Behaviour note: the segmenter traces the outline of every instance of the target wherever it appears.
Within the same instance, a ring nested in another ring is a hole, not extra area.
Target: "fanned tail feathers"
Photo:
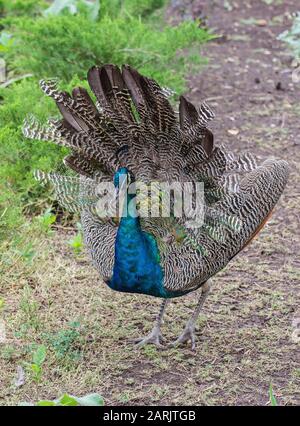
[[[77,177],[69,177],[54,173],[46,174],[38,171],[37,178],[54,186],[59,201],[67,209],[78,213],[88,211],[83,219],[89,229],[94,229],[92,216],[96,215],[95,208],[98,199],[97,182],[112,182],[114,174],[120,167],[126,167],[135,177],[136,181],[149,182],[203,182],[205,202],[204,220],[199,228],[192,229],[187,226],[186,218],[141,218],[142,226],[156,237],[165,267],[166,287],[173,289],[194,288],[200,273],[203,282],[223,265],[237,252],[250,237],[278,199],[287,180],[288,168],[286,163],[273,161],[260,166],[253,155],[245,152],[238,157],[223,146],[215,146],[213,134],[207,127],[214,115],[207,103],[202,103],[198,109],[181,95],[179,106],[179,120],[169,100],[169,91],[163,89],[153,80],[143,76],[130,66],[119,67],[110,64],[100,67],[92,67],[88,73],[88,81],[93,94],[80,87],[74,89],[71,94],[59,90],[55,80],[42,80],[40,84],[44,93],[54,99],[62,116],[59,120],[51,120],[44,126],[30,116],[24,123],[24,134],[27,138],[50,141],[68,147],[71,152],[64,160],[66,165],[77,173]],[[102,251],[112,254],[116,223],[110,220],[89,239],[105,242]],[[98,266],[104,275],[111,266],[111,258],[105,266]],[[265,196],[268,181],[273,192]],[[94,257],[98,256],[99,246],[94,246]],[[177,276],[175,270],[181,271]]]

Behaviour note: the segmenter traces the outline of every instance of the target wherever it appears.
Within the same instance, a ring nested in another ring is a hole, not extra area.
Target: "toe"
[[[137,343],[136,342],[136,347],[138,347],[139,348],[149,344],[152,345],[156,346],[158,348],[163,348],[163,346],[159,341],[155,340],[146,339],[142,339],[142,340]]]
[[[170,345],[173,347],[177,347],[181,344],[188,343],[190,340],[191,342],[191,346],[192,350],[195,350],[196,346],[194,330],[189,328],[187,329],[185,329],[181,335]]]
[[[162,334],[156,334],[151,333],[151,334],[143,338],[139,338],[135,339],[132,341],[135,345],[137,347],[142,347],[148,344],[150,344],[154,345],[159,348],[163,348],[163,339],[161,335]]]

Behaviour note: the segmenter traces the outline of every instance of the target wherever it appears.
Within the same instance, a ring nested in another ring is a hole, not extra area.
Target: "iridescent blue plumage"
[[[125,208],[127,213],[121,218],[115,243],[115,260],[112,278],[108,282],[109,287],[115,290],[123,292],[141,293],[164,298],[174,297],[182,295],[183,293],[167,291],[163,285],[163,270],[160,263],[160,255],[156,240],[152,235],[142,230],[139,217],[133,208],[136,195],[127,193]],[[116,187],[120,187],[123,182],[127,182],[126,178],[130,176],[127,168],[121,168],[116,173],[114,177],[114,183]]]

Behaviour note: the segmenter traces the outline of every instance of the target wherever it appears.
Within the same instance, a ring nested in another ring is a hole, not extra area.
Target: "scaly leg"
[[[182,333],[177,339],[177,340],[172,343],[172,346],[176,346],[180,344],[185,343],[191,340],[192,348],[193,351],[195,348],[195,327],[197,319],[201,310],[210,290],[210,281],[208,280],[202,287],[202,291],[197,305],[194,312],[191,317],[188,321],[183,332]]]
[[[145,337],[136,339],[134,342],[139,347],[143,346],[147,344],[152,344],[158,347],[159,348],[163,348],[162,341],[163,340],[162,336],[160,328],[161,328],[163,315],[168,301],[168,299],[164,299],[162,303],[157,317],[156,322],[151,332]]]

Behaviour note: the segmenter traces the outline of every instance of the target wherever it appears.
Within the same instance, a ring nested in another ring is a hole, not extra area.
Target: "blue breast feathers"
[[[135,194],[127,194],[126,209],[126,214],[121,218],[115,242],[115,254],[113,274],[110,280],[106,281],[109,287],[120,292],[141,293],[158,297],[168,298],[182,295],[182,293],[167,291],[163,286],[163,280],[164,276],[162,267],[160,263],[160,255],[156,240],[151,234],[147,233],[141,229],[140,220],[138,216],[130,211],[129,205],[135,198]],[[130,179],[129,171],[125,168],[121,168],[115,175],[114,180],[116,186],[119,186],[120,181],[124,174]]]

